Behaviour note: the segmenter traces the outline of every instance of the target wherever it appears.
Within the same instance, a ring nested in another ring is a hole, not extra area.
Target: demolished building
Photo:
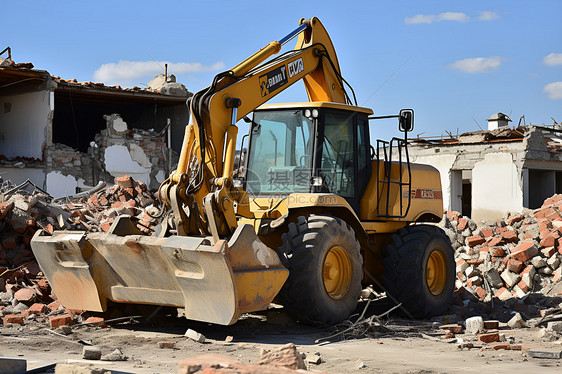
[[[114,178],[129,175],[155,189],[166,177],[176,163],[184,131],[189,115],[185,100],[192,94],[172,76],[159,75],[144,89],[137,87],[124,89],[118,86],[107,86],[102,83],[80,82],[53,76],[46,71],[34,69],[31,63],[16,64],[9,58],[0,60],[0,177],[18,184],[28,179],[55,197],[73,195],[80,187],[95,186],[100,180],[113,183]]]
[[[440,172],[443,191],[444,209],[461,212],[465,216],[478,220],[496,219],[503,216],[509,211],[519,211],[538,208],[546,198],[562,192],[562,130],[556,123],[552,126],[519,125],[514,128],[509,126],[510,118],[502,113],[496,113],[488,121],[488,130],[478,131],[436,138],[415,138],[410,140],[409,149],[411,161],[429,164],[437,168]]]

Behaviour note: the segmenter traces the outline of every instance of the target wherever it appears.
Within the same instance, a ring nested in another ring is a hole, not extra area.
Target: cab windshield
[[[310,192],[310,184],[312,165],[312,146],[313,122],[304,116],[301,110],[291,110],[254,112],[254,123],[252,127],[246,178],[246,190],[251,194],[286,194],[296,192]]]

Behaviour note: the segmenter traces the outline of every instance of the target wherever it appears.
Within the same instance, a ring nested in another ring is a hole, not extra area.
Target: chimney
[[[485,120],[488,121],[488,129],[489,131],[497,129],[501,127],[506,127],[508,126],[508,122],[511,122],[511,119],[506,115],[500,112],[499,112],[491,116],[491,118]]]

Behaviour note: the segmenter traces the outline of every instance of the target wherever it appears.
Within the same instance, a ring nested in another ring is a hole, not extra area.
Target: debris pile
[[[144,183],[135,180],[129,176],[124,176],[116,179],[117,184],[106,189],[102,189],[105,184],[100,184],[93,190],[63,199],[53,199],[50,195],[28,180],[24,183],[18,186],[5,182],[0,183],[0,266],[15,267],[25,262],[34,260],[30,245],[30,241],[37,230],[42,228],[47,234],[52,234],[54,230],[85,230],[90,232],[101,231],[108,231],[115,218],[120,215],[130,215],[140,231],[147,235],[152,234],[158,222],[159,208],[158,201]]]
[[[124,215],[128,215],[132,217],[136,223],[137,228],[146,235],[152,235],[158,222],[157,218],[159,213],[158,201],[144,183],[137,181],[127,175],[122,177],[116,178],[116,185],[93,194],[87,201],[87,207],[80,210],[80,214],[76,215],[78,222],[83,224],[87,219],[86,228],[90,231],[109,231],[114,220],[117,216]]]
[[[562,297],[556,297],[562,290],[548,293],[562,278],[562,195],[555,195],[545,200],[541,208],[523,213],[511,213],[491,224],[479,225],[474,221],[455,212],[449,211],[440,225],[449,237],[455,250],[456,270],[456,308],[452,308],[454,312],[466,313],[466,306],[471,306],[478,310],[492,312],[493,308],[504,306],[508,309],[514,309],[529,317],[538,315],[551,308],[557,306],[562,301]],[[474,305],[479,301],[486,303],[479,306]]]
[[[51,234],[56,230],[108,231],[115,218],[120,215],[129,215],[138,228],[147,235],[152,234],[158,221],[159,207],[158,201],[144,183],[139,182],[128,176],[116,178],[116,185],[102,190],[105,184],[101,183],[92,190],[62,199],[55,199],[28,180],[17,187],[10,182],[0,180],[0,315],[4,324],[16,324],[23,325],[30,321],[35,320],[48,322],[52,328],[83,322],[85,315],[80,311],[67,310],[56,300],[46,279],[35,260],[29,243],[38,229],[43,229],[47,234]]]

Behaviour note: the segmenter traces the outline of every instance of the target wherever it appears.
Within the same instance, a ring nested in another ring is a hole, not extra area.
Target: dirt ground
[[[55,363],[72,362],[89,362],[113,372],[138,373],[177,373],[179,360],[209,353],[213,353],[230,356],[244,363],[256,363],[260,356],[260,349],[274,349],[289,343],[297,344],[298,350],[309,357],[318,351],[323,361],[319,364],[307,363],[308,370],[333,373],[480,373],[484,370],[491,373],[517,373],[522,372],[561,373],[562,359],[533,359],[524,351],[528,348],[562,350],[562,340],[552,341],[538,337],[539,328],[506,329],[501,332],[514,343],[523,345],[523,351],[493,350],[490,345],[475,342],[475,348],[459,350],[457,339],[444,339],[444,333],[437,328],[443,321],[413,321],[392,317],[384,319],[386,331],[371,332],[368,337],[347,334],[330,337],[345,328],[317,327],[297,324],[280,309],[273,309],[259,314],[247,315],[232,326],[219,326],[195,322],[169,315],[159,315],[146,324],[142,318],[112,323],[111,327],[75,326],[69,335],[63,335],[57,330],[49,331],[44,323],[32,323],[25,326],[2,326],[0,338],[0,356],[27,359],[28,370]],[[101,347],[104,354],[118,348],[128,357],[127,361],[87,361],[82,359],[83,346],[91,344]],[[184,333],[189,327],[205,335],[206,343],[198,343],[185,337]],[[175,342],[175,348],[159,348],[158,342]],[[376,306],[368,309],[366,315],[377,313]],[[471,338],[458,334],[466,341]]]

